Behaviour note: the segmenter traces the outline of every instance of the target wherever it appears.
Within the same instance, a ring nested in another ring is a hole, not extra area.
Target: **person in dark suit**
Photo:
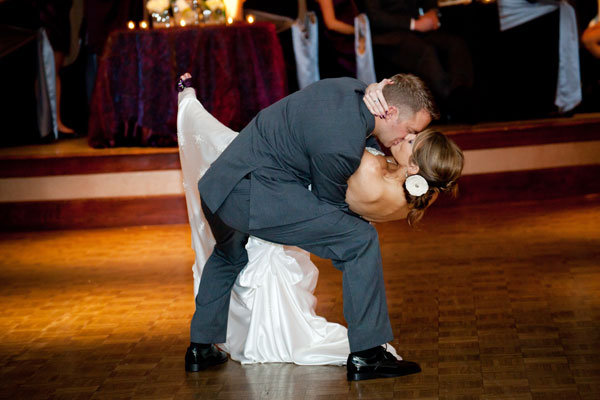
[[[198,183],[202,208],[217,243],[204,268],[196,300],[196,310],[191,322],[191,343],[186,353],[185,364],[187,371],[196,371],[227,361],[227,356],[213,345],[226,341],[227,319],[231,289],[239,273],[248,261],[245,245],[250,235],[272,242],[300,247],[321,257],[331,259],[335,267],[343,272],[344,314],[348,327],[350,350],[347,366],[349,380],[355,380],[405,375],[421,371],[417,363],[399,361],[380,346],[393,339],[387,308],[382,272],[382,263],[377,232],[371,224],[352,212],[345,201],[348,179],[358,168],[366,145],[377,148],[376,139],[394,152],[406,135],[422,131],[437,114],[431,95],[422,81],[415,76],[399,74],[383,90],[389,111],[386,117],[375,118],[363,101],[366,85],[353,78],[324,79],[292,94],[263,110],[244,128],[211,166]]]
[[[436,0],[364,0],[365,9],[370,21],[376,69],[379,75],[385,76],[391,71],[398,71],[415,74],[424,80],[431,89],[445,117],[459,119],[469,119],[470,103],[474,77],[470,53],[465,43],[461,38],[440,30],[440,24]]]

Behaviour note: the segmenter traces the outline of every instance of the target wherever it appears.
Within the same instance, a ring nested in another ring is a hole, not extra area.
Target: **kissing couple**
[[[378,234],[372,223],[404,219],[414,226],[441,192],[454,192],[463,167],[463,154],[456,144],[439,132],[425,129],[438,114],[430,92],[420,78],[407,74],[400,74],[368,86],[353,78],[324,79],[292,94],[264,109],[238,134],[223,126],[207,112],[196,98],[191,75],[186,73],[179,80],[178,138],[198,277],[195,312],[191,322],[191,342],[185,356],[185,370],[195,372],[227,361],[228,355],[215,345],[223,343],[233,358],[245,362],[295,362],[299,364],[346,364],[348,381],[399,376],[420,372],[419,364],[401,359],[387,343],[394,339],[388,314]],[[347,329],[315,315],[312,293],[317,279],[307,255],[297,248],[330,260],[343,275],[343,311]],[[378,144],[388,147],[393,156],[385,156]],[[276,278],[264,280],[267,273]]]

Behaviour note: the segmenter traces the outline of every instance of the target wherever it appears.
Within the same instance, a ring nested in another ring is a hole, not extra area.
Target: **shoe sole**
[[[228,358],[225,358],[224,360],[213,363],[201,364],[187,364],[186,362],[185,369],[188,372],[198,372],[205,369],[210,367],[213,366],[222,364],[228,361]]]
[[[408,371],[401,373],[390,374],[373,372],[357,373],[347,373],[347,381],[357,381],[373,379],[384,378],[390,378],[409,375],[419,373],[421,372],[420,368],[419,370]]]

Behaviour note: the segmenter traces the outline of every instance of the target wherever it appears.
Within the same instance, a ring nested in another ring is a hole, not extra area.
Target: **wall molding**
[[[76,200],[22,202],[14,203],[0,203],[0,223],[3,231],[15,231],[100,228],[128,226],[178,224],[188,222],[185,199],[181,194],[173,196],[151,196],[131,198],[86,199]]]
[[[557,143],[600,140],[600,113],[579,115],[569,118],[563,118],[521,121],[499,122],[483,124],[452,126],[440,126],[436,128],[448,135],[464,150],[486,149],[507,147],[540,145],[544,144]]]
[[[118,197],[113,198],[0,203],[0,225],[4,231],[24,230],[79,229],[145,225],[177,224],[188,223],[186,204],[184,195],[166,196]],[[516,202],[580,196],[600,193],[600,165],[592,165],[538,170],[518,171],[463,176],[459,182],[460,195],[457,199],[442,197],[432,207],[453,207],[473,205],[485,203],[497,203],[501,206]]]

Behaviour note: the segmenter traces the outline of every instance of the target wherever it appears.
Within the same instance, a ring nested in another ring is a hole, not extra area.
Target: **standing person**
[[[437,114],[430,93],[422,81],[414,76],[401,74],[393,77],[382,90],[390,112],[376,119],[362,101],[366,84],[354,79],[344,78],[322,80],[281,100],[260,112],[239,134],[212,165],[198,183],[203,211],[217,243],[203,270],[196,302],[196,310],[191,322],[191,342],[185,357],[186,370],[195,371],[226,361],[228,357],[213,345],[226,341],[227,319],[231,290],[238,275],[248,261],[245,245],[250,235],[272,242],[300,247],[321,257],[331,259],[335,267],[343,272],[344,314],[347,323],[350,352],[347,363],[348,379],[353,380],[398,376],[420,372],[418,364],[408,361],[399,361],[379,345],[392,341],[393,337],[387,309],[379,244],[376,229],[366,221],[350,211],[345,200],[348,179],[358,168],[366,145],[377,140],[393,151],[406,135],[422,131]]]
[[[468,48],[461,38],[440,30],[440,23],[437,7],[437,0],[364,0],[365,9],[370,21],[377,70],[384,71],[388,69],[415,74],[425,81],[435,95],[444,116],[448,119],[471,119],[472,91],[474,78],[472,61]]]

